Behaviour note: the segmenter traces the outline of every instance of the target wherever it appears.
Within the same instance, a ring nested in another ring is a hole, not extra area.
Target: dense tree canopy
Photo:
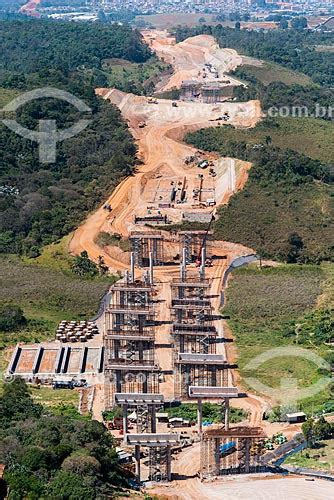
[[[126,485],[126,481],[120,471],[117,457],[112,438],[102,424],[96,421],[91,421],[79,416],[56,416],[48,412],[32,400],[27,387],[22,379],[16,378],[12,382],[5,384],[3,394],[0,399],[0,437],[2,444],[0,452],[0,462],[6,465],[5,478],[10,490],[10,498],[52,498],[82,500],[112,497],[113,487]]]
[[[0,70],[5,70],[21,72],[34,72],[47,69],[75,70],[80,67],[95,68],[100,68],[104,59],[115,57],[127,59],[134,62],[143,62],[149,58],[150,52],[148,47],[143,41],[139,32],[133,29],[128,25],[93,23],[80,23],[56,22],[45,20],[26,20],[22,21],[0,21],[0,44],[1,48],[0,65]]]
[[[25,253],[32,257],[37,256],[41,246],[56,240],[74,229],[89,211],[93,209],[119,181],[121,177],[132,173],[136,160],[136,145],[118,109],[97,97],[94,92],[94,75],[105,57],[124,57],[130,60],[145,60],[150,54],[139,33],[126,26],[111,26],[28,20],[0,22],[0,35],[2,50],[0,56],[0,86],[20,92],[41,87],[53,87],[67,91],[80,98],[92,109],[91,122],[85,130],[72,138],[57,144],[56,163],[46,164],[39,161],[37,144],[14,133],[0,124],[0,209],[2,213],[0,225],[0,251],[5,252]],[[20,107],[17,113],[17,120],[30,129],[35,129],[40,119],[54,119],[58,129],[64,129],[76,122],[79,116],[75,108],[58,99],[38,99]]]
[[[218,210],[219,217],[215,225],[216,238],[243,244],[255,249],[260,255],[288,262],[318,262],[334,259],[331,231],[332,214],[329,185],[332,181],[332,177],[327,166],[293,150],[284,150],[272,145],[269,136],[263,142],[256,144],[250,142],[233,140],[230,136],[231,127],[226,126],[213,129],[205,129],[188,135],[187,140],[198,148],[210,151],[218,151],[222,156],[233,157],[252,162],[247,184],[243,190],[232,197],[229,203]]]

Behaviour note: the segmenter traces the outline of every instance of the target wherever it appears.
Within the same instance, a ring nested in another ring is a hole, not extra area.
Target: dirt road
[[[182,82],[186,80],[204,80],[208,83],[217,81],[217,77],[226,81],[228,85],[241,85],[240,81],[226,74],[234,70],[238,66],[242,64],[242,57],[233,49],[223,49],[219,47],[213,36],[201,35],[189,38],[180,43],[176,44],[174,38],[164,31],[155,31],[149,30],[143,32],[144,38],[148,44],[164,61],[173,65],[174,73],[167,83],[158,90],[165,91],[174,88],[179,88]],[[218,72],[218,77],[207,71],[203,79],[203,66],[206,64],[212,64]]]
[[[209,196],[215,196],[218,204],[227,203],[233,192],[243,188],[251,164],[242,161],[237,168],[233,159],[219,159],[213,155],[206,155],[181,142],[186,132],[217,125],[216,119],[228,112],[230,124],[246,127],[254,126],[261,118],[260,102],[208,104],[196,102],[179,102],[175,107],[170,100],[149,101],[146,97],[136,96],[113,89],[96,89],[99,95],[119,107],[137,142],[142,162],[136,174],[122,181],[107,201],[112,209],[111,214],[101,207],[76,230],[70,243],[70,251],[76,255],[85,249],[93,260],[102,255],[110,269],[122,271],[128,268],[128,259],[116,248],[101,248],[94,242],[100,231],[115,232],[127,237],[133,229],[147,230],[146,226],[134,225],[134,215],[145,216],[149,213],[161,213],[167,215],[170,221],[179,222],[184,211],[189,210],[202,214],[213,211],[211,207],[204,208],[192,198],[192,194],[198,187],[200,173],[196,164],[187,164],[186,158],[194,156],[211,161],[217,174],[214,179],[206,169],[200,171],[203,176],[202,187]],[[221,75],[240,64],[239,57],[234,51],[220,51],[212,37],[203,36],[190,39],[177,45],[164,34],[157,32],[145,33],[146,38],[159,55],[173,64],[176,71],[164,88],[168,89],[179,85],[182,80],[196,75],[205,62],[213,60]],[[160,494],[171,494],[173,498],[223,498],[220,488],[200,482],[196,475],[199,469],[199,445],[197,444],[179,454],[173,465],[176,477],[169,487],[159,489]],[[163,320],[156,332],[156,349],[157,361],[163,370],[173,369],[170,328],[166,321],[170,319],[169,308],[171,299],[169,282],[178,273],[178,267],[155,268],[158,295],[157,320]],[[227,259],[206,270],[212,282],[213,307],[218,311],[224,273],[233,258],[251,253],[251,249],[227,242],[218,242],[212,250],[217,255],[226,255]],[[256,395],[236,401],[232,403],[246,409],[250,415],[250,425],[262,425],[262,416],[266,403]],[[165,201],[165,192],[170,193],[171,187],[181,184],[187,185],[187,196],[181,205],[159,208],[159,201]],[[159,388],[168,400],[173,398],[173,375],[165,375]],[[219,336],[224,336],[224,325],[221,320],[216,323]],[[230,359],[222,342],[219,348]],[[104,402],[98,398],[100,408]],[[243,495],[247,486],[240,490]]]

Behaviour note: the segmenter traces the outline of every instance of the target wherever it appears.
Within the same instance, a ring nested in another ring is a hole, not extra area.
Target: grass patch
[[[158,28],[164,29],[169,28],[173,28],[178,25],[187,26],[191,27],[199,25],[199,19],[204,18],[205,20],[205,24],[217,24],[215,14],[191,13],[181,13],[177,13],[163,14],[141,15],[137,16],[134,21],[134,24],[141,28],[144,22],[146,26],[152,26]]]
[[[274,63],[265,62],[261,65],[252,65],[246,64],[241,66],[244,75],[250,79],[255,78],[266,86],[273,82],[281,82],[287,85],[298,85],[307,86],[314,85],[314,83],[310,77],[302,73],[297,72]]]
[[[97,280],[82,279],[71,274],[48,268],[41,265],[27,264],[17,257],[13,256],[0,256],[0,302],[17,304],[22,308],[28,321],[28,325],[18,332],[7,333],[1,332],[0,337],[2,347],[15,344],[19,341],[28,342],[37,342],[54,336],[54,330],[61,319],[90,319],[97,311],[101,300],[108,286],[109,280],[105,278]]]
[[[68,390],[64,389],[56,390],[51,389],[53,388],[40,386],[41,387],[30,386],[31,395],[35,402],[42,404],[47,407],[52,408],[57,407],[61,405],[72,406],[77,408],[79,403],[79,391],[75,390]]]
[[[255,375],[245,369],[248,362],[263,352],[278,347],[293,345],[296,337],[291,334],[296,323],[308,313],[316,308],[317,299],[321,295],[328,271],[321,266],[282,265],[274,268],[266,268],[259,270],[256,266],[252,266],[234,271],[226,292],[226,305],[223,311],[225,315],[230,315],[229,325],[235,337],[238,353],[238,364],[242,378]],[[304,358],[287,356],[273,359],[269,362],[263,363],[256,371],[256,377],[263,383],[272,387],[279,387],[281,378],[292,378],[297,380],[299,387],[306,387],[316,382],[322,375],[314,364]],[[301,406],[305,411],[319,408],[330,398],[326,391],[301,402]],[[329,348],[323,345],[311,349],[324,358],[329,354]],[[309,345],[302,345],[298,347],[309,348]]]
[[[220,127],[213,129],[208,129],[206,132],[207,137],[214,143],[217,151],[225,143],[232,140],[238,143],[244,141],[249,144],[264,144],[269,136],[271,145],[284,149],[282,150],[291,149],[328,164],[333,163],[334,153],[334,144],[332,139],[334,132],[334,123],[328,121],[311,118],[297,118],[289,117],[287,118],[274,118],[258,123],[256,127],[249,129],[238,129],[231,127]],[[197,137],[195,132],[191,137]]]
[[[301,259],[297,262],[318,262],[332,259],[333,242],[332,237],[333,205],[332,201],[333,189],[329,174],[325,179],[328,183],[322,181],[316,172],[320,168],[325,169],[318,162],[330,165],[334,156],[334,148],[332,138],[334,125],[323,120],[290,118],[282,119],[266,120],[253,129],[236,129],[232,127],[218,127],[214,129],[201,130],[187,136],[187,142],[207,151],[217,151],[223,156],[230,156],[250,161],[253,165],[244,189],[232,196],[228,204],[219,208],[218,213],[219,217],[214,226],[216,239],[221,239],[245,245],[268,257],[291,262],[289,255],[290,251],[290,236],[297,233],[302,241]],[[302,170],[308,165],[312,165],[307,176]]]
[[[56,242],[49,245],[44,246],[41,250],[41,255],[33,259],[30,259],[24,256],[22,259],[24,263],[29,264],[35,265],[37,264],[48,269],[53,270],[65,272],[71,272],[71,267],[75,259],[69,255],[68,251],[68,247],[72,234],[64,237],[60,240]]]
[[[192,421],[197,421],[197,403],[183,403],[179,405],[171,407],[166,407],[164,411],[166,411],[170,418],[176,417],[181,418]],[[211,421],[215,423],[219,423],[224,421],[224,410],[223,406],[215,403],[204,402],[203,405],[203,420],[207,420]],[[247,413],[241,409],[235,408],[230,408],[230,423],[236,423],[241,422],[247,418]]]
[[[290,456],[286,460],[284,464],[293,466],[298,467],[302,467],[309,468],[317,470],[332,471],[334,470],[334,439],[321,441],[317,448],[308,448]]]
[[[115,59],[107,60],[105,61],[103,67],[108,82],[108,86],[116,88],[125,92],[131,92],[144,95],[152,93],[154,90],[155,85],[162,75],[169,72],[169,66],[156,58],[154,57],[144,63],[130,63],[127,61],[117,60],[115,64]]]
[[[16,90],[1,88],[0,89],[0,108],[1,108],[7,104],[13,99],[19,95],[19,92]]]
[[[109,246],[115,246],[119,247],[122,251],[126,252],[130,251],[131,247],[130,241],[129,239],[125,239],[119,234],[118,233],[114,233],[100,232],[97,236],[95,240],[96,243],[102,248]]]

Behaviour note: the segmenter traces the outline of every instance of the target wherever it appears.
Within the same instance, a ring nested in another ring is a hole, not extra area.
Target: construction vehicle
[[[149,97],[147,101],[148,104],[158,104],[158,100],[154,98],[150,97]]]
[[[204,169],[208,167],[209,163],[207,160],[204,160],[197,165],[198,167],[199,168]]]
[[[172,102],[172,107],[178,107],[178,106],[177,102],[173,101],[175,102]]]
[[[144,121],[140,121],[142,122],[139,122],[138,127],[141,128],[141,129],[146,127],[146,123]]]

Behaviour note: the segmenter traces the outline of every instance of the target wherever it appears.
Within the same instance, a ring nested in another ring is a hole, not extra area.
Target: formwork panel
[[[99,369],[101,351],[100,348],[88,348],[87,353],[85,368],[85,372],[97,372]]]
[[[67,373],[80,373],[81,365],[82,353],[82,349],[77,349],[71,348],[69,358],[67,369]]]
[[[15,373],[19,374],[22,373],[32,373],[32,371],[36,355],[37,355],[38,349],[36,348],[25,348],[27,349],[22,349],[21,352],[16,368]]]
[[[55,371],[55,365],[58,353],[58,349],[44,349],[38,372],[39,373],[54,373]]]

